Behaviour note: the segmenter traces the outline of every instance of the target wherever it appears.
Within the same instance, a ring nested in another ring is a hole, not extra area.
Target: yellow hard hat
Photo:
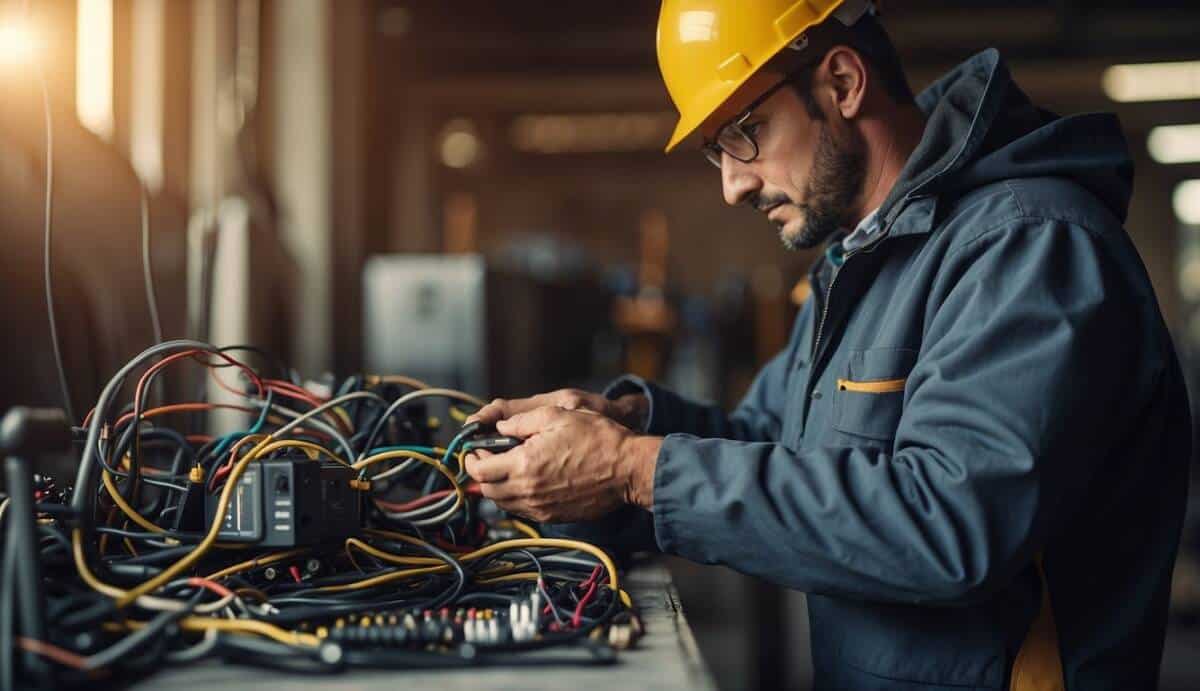
[[[846,25],[852,24],[871,8],[869,0],[663,0],[657,34],[657,51],[660,70],[669,93],[681,117],[665,150],[669,152],[733,97],[764,65],[783,49],[798,41],[805,32],[833,15]]]

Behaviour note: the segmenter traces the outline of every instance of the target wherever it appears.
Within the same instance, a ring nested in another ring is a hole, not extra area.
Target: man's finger
[[[491,425],[507,417],[506,411],[509,401],[497,398],[480,409],[467,418],[464,424],[469,424],[474,422],[478,422],[487,425]]]
[[[486,425],[492,425],[521,413],[528,412],[547,405],[554,405],[556,393],[550,392],[535,395],[531,397],[518,399],[495,399],[473,414],[468,418],[465,424],[477,421]]]
[[[522,495],[511,480],[492,483],[480,483],[480,491],[483,496],[497,503],[502,508],[509,511],[514,511],[522,508],[519,501]]]
[[[486,457],[481,457],[467,465],[468,474],[480,482],[490,482],[503,481],[511,478],[517,474],[516,470],[523,462],[523,457],[527,450],[519,446],[506,452],[493,454],[489,453]],[[481,476],[476,476],[472,469],[481,474]],[[490,478],[485,480],[484,477]]]
[[[502,434],[524,439],[542,431],[554,421],[568,412],[561,408],[552,406],[544,406],[528,412],[518,414],[497,423],[497,430]]]
[[[477,450],[465,455],[465,470],[476,482],[485,483],[501,482],[508,478],[508,469],[510,464],[496,461],[501,456],[484,450]]]

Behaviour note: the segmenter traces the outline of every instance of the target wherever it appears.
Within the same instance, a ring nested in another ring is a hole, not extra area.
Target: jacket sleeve
[[[1121,278],[1089,231],[1063,223],[1022,220],[982,235],[942,257],[925,317],[924,340],[906,385],[902,414],[893,446],[881,449],[862,446],[818,447],[800,451],[767,441],[741,442],[675,434],[666,437],[657,461],[653,512],[656,538],[662,550],[704,563],[718,563],[803,591],[873,601],[942,604],[976,601],[1008,583],[1075,511],[1093,473],[1151,387],[1149,369],[1163,370],[1161,353],[1143,352],[1139,335],[1154,327],[1141,319],[1130,286],[1115,285]]]
[[[648,397],[650,412],[642,432],[662,437],[673,432],[686,432],[699,437],[768,442],[779,438],[792,357],[799,345],[799,335],[812,307],[810,301],[801,311],[796,320],[788,347],[778,354],[759,372],[747,394],[731,415],[717,406],[691,402],[666,388],[632,375],[621,377],[608,386],[604,393],[609,399],[632,393],[642,393]],[[602,518],[592,521],[542,526],[546,535],[585,540],[598,545],[620,556],[633,551],[658,551],[652,514],[638,507],[624,507]]]
[[[733,412],[729,414],[719,406],[690,401],[670,390],[636,376],[627,375],[616,380],[603,392],[607,398],[615,398],[632,393],[643,393],[649,401],[649,415],[643,432],[657,436],[675,433],[686,433],[699,437],[761,442],[777,440],[780,436],[788,382],[803,325],[811,318],[811,300],[802,309],[795,321],[788,346],[774,357],[757,375],[746,395]]]

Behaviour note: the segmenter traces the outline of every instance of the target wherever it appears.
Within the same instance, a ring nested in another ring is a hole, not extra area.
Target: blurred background
[[[813,255],[782,251],[772,227],[750,211],[724,207],[718,173],[697,154],[661,155],[675,118],[655,68],[654,37],[658,3],[507,0],[0,0],[0,404],[60,405],[42,283],[48,102],[54,165],[53,273],[56,309],[75,409],[85,411],[113,370],[153,340],[142,274],[142,201],[146,200],[151,256],[165,335],[267,347],[307,378],[361,371],[406,373],[487,396],[517,396],[568,385],[596,388],[625,370],[652,377],[694,397],[735,404],[758,367],[783,345],[808,285],[801,281]],[[1115,110],[1123,122],[1138,172],[1128,229],[1143,256],[1195,392],[1200,375],[1200,6],[1194,1],[981,1],[952,4],[912,0],[886,3],[884,17],[917,89],[982,48],[1000,47],[1023,88],[1041,105],[1061,113]],[[723,689],[807,688],[810,675],[804,598],[722,569],[672,563],[676,580],[708,663]],[[1163,689],[1200,689],[1200,535],[1190,526],[1176,574]]]

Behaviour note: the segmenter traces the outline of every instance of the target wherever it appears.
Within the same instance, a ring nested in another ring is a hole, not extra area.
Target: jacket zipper
[[[818,364],[815,361],[819,348],[830,305],[830,299],[838,277],[851,257],[871,252],[887,237],[887,232],[881,232],[880,237],[871,243],[846,254],[843,259],[842,267],[836,267],[830,281],[830,286],[826,289],[821,318],[819,322],[810,357],[814,367]]]

